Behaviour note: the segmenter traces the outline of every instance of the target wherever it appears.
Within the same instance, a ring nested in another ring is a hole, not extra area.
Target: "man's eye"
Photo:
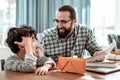
[[[57,23],[59,23],[59,21],[57,20],[54,21]]]
[[[63,20],[61,20],[61,23],[67,23],[67,21]]]

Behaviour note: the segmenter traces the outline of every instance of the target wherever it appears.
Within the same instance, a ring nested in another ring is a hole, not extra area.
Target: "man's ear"
[[[24,50],[24,46],[18,45],[18,47],[20,50]]]
[[[74,19],[73,22],[73,24],[76,24],[77,23],[77,19]]]

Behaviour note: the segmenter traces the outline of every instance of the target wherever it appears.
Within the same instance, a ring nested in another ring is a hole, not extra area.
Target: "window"
[[[115,33],[115,1],[113,0],[91,0],[91,6],[90,21],[90,25],[93,30],[94,33],[96,37],[97,41],[100,46],[106,46],[108,45],[108,41],[107,37],[108,39],[107,35],[111,33]]]
[[[0,44],[3,44],[4,46],[5,37],[7,32],[10,27],[15,26],[16,21],[15,23],[16,19],[16,0],[0,0]]]

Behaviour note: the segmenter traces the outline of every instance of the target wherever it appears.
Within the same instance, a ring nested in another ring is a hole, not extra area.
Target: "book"
[[[103,58],[104,57],[108,54],[111,53],[111,52],[114,48],[116,46],[116,42],[112,42],[107,49],[106,49],[102,51],[101,52],[101,53],[95,56],[93,56],[89,58],[86,59],[86,62],[93,62],[99,59],[99,58]]]
[[[114,62],[116,61],[110,62],[112,61],[108,62],[92,62],[86,63],[86,66],[89,67],[108,67],[109,68],[120,67],[120,62]]]
[[[111,54],[107,56],[107,59],[112,60],[120,60],[120,55],[112,54]]]

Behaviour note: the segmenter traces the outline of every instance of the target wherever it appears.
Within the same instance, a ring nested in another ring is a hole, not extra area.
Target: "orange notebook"
[[[59,57],[57,66],[58,68],[59,69],[64,72],[68,72],[75,73],[84,74],[86,71],[86,59],[80,58],[64,57]]]

